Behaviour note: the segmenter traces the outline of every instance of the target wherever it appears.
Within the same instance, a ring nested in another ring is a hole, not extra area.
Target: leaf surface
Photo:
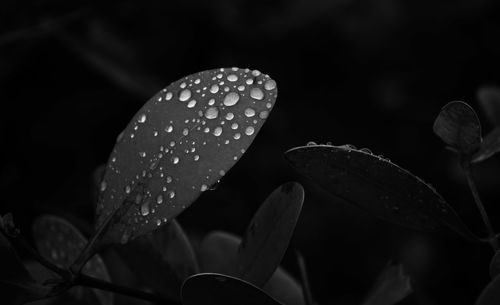
[[[342,146],[322,145],[310,145],[291,149],[285,153],[287,160],[296,170],[313,181],[327,191],[383,220],[406,227],[427,232],[445,226],[454,230],[469,240],[478,241],[477,237],[469,231],[457,214],[433,188],[419,178],[388,160],[364,150],[358,150],[346,145]]]
[[[478,305],[495,305],[500,304],[500,276],[497,275],[483,290],[477,300],[475,304]]]
[[[403,299],[412,292],[410,281],[410,279],[403,271],[402,265],[389,265],[382,271],[367,298],[362,305],[392,305],[397,303]]]
[[[247,282],[237,278],[215,273],[202,273],[190,277],[185,281],[182,287],[182,301],[183,305],[232,305],[236,304],[243,305],[278,305],[279,303],[261,289]]]
[[[482,142],[478,151],[473,155],[472,162],[479,162],[487,159],[495,154],[500,151],[500,127],[497,127],[491,131],[486,136]]]
[[[100,186],[100,199],[97,209],[98,220],[96,226],[100,226],[109,215],[114,215],[103,242],[125,242],[153,230],[175,217],[196,200],[201,193],[217,182],[236,162],[248,148],[271,111],[277,95],[276,82],[257,70],[226,68],[205,71],[187,76],[171,84],[151,98],[138,112],[119,136],[108,161],[105,174]]]

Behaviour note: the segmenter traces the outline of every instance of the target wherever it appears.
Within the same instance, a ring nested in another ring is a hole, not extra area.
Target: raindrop
[[[222,133],[222,128],[219,126],[218,126],[214,129],[213,134],[215,136],[220,136]]]
[[[219,90],[219,86],[217,84],[213,84],[210,88],[210,92],[214,94],[218,92]]]
[[[116,142],[121,142],[121,140],[122,140],[124,136],[124,132],[121,132],[118,136],[116,140]]]
[[[266,119],[268,117],[269,113],[268,111],[263,111],[259,113],[259,118],[264,119]]]
[[[237,123],[233,123],[231,126],[232,129],[235,130],[238,128],[238,124]]]
[[[191,91],[189,89],[186,89],[182,90],[179,94],[179,100],[185,102],[183,101],[187,101],[191,96]]]
[[[186,87],[186,83],[184,82],[183,81],[180,85],[180,88],[184,89]]]
[[[199,155],[195,155],[194,157],[194,161],[198,161],[199,159]]]
[[[219,175],[224,176],[225,175],[225,171],[224,170],[220,170],[219,173]]]
[[[250,90],[250,96],[254,99],[258,100],[262,100],[264,98],[264,94],[262,90],[260,88],[256,87],[255,87]]]
[[[255,110],[251,108],[246,108],[244,112],[246,117],[253,117],[255,114]]]
[[[172,177],[171,176],[167,176],[166,178],[166,182],[169,183],[173,182],[172,181]]]
[[[149,207],[149,201],[147,201],[141,205],[141,209],[140,211],[142,216],[147,216],[149,213],[150,212]]]
[[[165,131],[169,133],[173,131],[173,126],[169,125],[165,127]]]
[[[159,226],[161,225],[161,220],[159,219],[156,220],[156,225]]]
[[[171,92],[167,92],[165,98],[167,101],[171,100],[171,99],[173,95]]]
[[[246,84],[248,85],[252,85],[254,81],[252,80],[254,79],[250,78],[246,80]]]
[[[270,79],[265,82],[264,87],[267,90],[272,90],[276,88],[276,82],[274,80]]]
[[[200,188],[200,191],[204,192],[205,191],[209,188],[208,187],[206,184],[202,184]]]
[[[241,85],[237,87],[238,91],[244,91],[245,90],[245,86]]]
[[[100,191],[103,192],[106,190],[107,186],[107,182],[104,180],[103,180],[100,185]]]
[[[194,81],[195,84],[199,84],[201,80],[199,78]]]
[[[227,80],[233,82],[234,82],[238,80],[238,78],[235,74],[231,74],[227,76]]]
[[[258,70],[253,70],[252,73],[252,75],[256,77],[260,75],[262,73]]]
[[[139,155],[144,158],[145,156],[146,158],[146,152],[139,152]]]
[[[163,202],[163,195],[161,194],[160,193],[157,197],[156,201],[158,204],[162,204]]]
[[[178,164],[180,160],[179,157],[173,157],[172,161],[174,165],[175,164]]]
[[[158,131],[154,131],[153,135],[156,137],[157,135],[158,137]]]
[[[187,106],[188,108],[192,108],[196,106],[197,101],[195,100],[190,100],[192,101],[188,102]]]
[[[245,134],[249,136],[253,134],[254,132],[254,127],[250,126],[248,126],[245,131]]]
[[[214,119],[218,117],[218,114],[219,112],[217,107],[210,107],[206,109],[205,114],[204,114],[207,119]]]
[[[128,194],[131,192],[131,188],[128,184],[125,188],[125,193]]]
[[[307,146],[310,146],[317,145],[317,143],[313,141],[309,141],[308,143],[307,141]]]
[[[209,100],[208,104],[209,106],[213,106],[215,103],[215,98],[214,100],[213,98]]]
[[[146,119],[146,115],[145,114],[141,114],[138,120],[139,123],[145,123]]]
[[[234,118],[234,114],[230,112],[229,111],[226,115],[226,119],[228,120],[232,120]]]
[[[182,133],[185,137],[186,136],[189,134],[189,130],[186,128],[184,128]]]
[[[233,137],[235,137],[233,138],[237,140],[240,139],[241,135],[240,133],[236,133],[236,135],[235,133]]]
[[[169,198],[171,198],[171,199],[175,197],[175,192],[174,191],[170,191],[168,194]]]
[[[223,101],[223,104],[226,106],[232,106],[236,104],[239,100],[239,94],[235,92],[229,92],[225,97]]]

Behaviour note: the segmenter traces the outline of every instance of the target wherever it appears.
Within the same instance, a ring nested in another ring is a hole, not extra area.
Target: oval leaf
[[[50,292],[50,289],[38,284],[28,271],[20,260],[15,250],[5,236],[4,236],[2,231],[0,231],[0,289],[3,291],[2,296],[2,303],[9,304],[21,304],[42,298]]]
[[[213,272],[232,276],[236,275],[237,264],[237,254],[238,248],[241,242],[241,238],[235,235],[225,232],[219,231],[215,231],[208,234],[202,241],[200,249],[200,259],[202,263],[203,272]],[[278,267],[269,280],[262,288],[275,299],[287,305],[304,305],[304,298],[301,287],[297,281],[288,273],[283,268]]]
[[[478,101],[483,111],[487,117],[490,122],[495,126],[500,126],[500,88],[496,86],[483,86],[478,89],[477,94]]]
[[[111,222],[105,241],[124,243],[142,234],[154,230],[167,221],[175,217],[191,204],[200,194],[218,181],[236,162],[250,145],[263,124],[274,104],[277,94],[276,83],[266,75],[246,69],[231,68],[205,71],[185,77],[171,84],[151,98],[138,112],[118,138],[108,162],[105,175],[100,187],[100,201],[97,208],[97,227],[114,212],[116,216]]]
[[[496,277],[499,273],[500,275],[500,251],[496,251],[496,252],[490,262],[489,269],[490,275],[492,279]]]
[[[297,221],[300,214],[304,198],[304,190],[300,184],[294,182],[290,182],[283,185],[277,189],[268,197],[255,214],[249,225],[238,250],[238,273],[239,277],[257,286],[262,287],[269,279],[279,265],[287,249]]]
[[[479,240],[468,229],[456,213],[432,187],[406,170],[383,158],[372,154],[368,151],[353,149],[349,146],[311,145],[292,149],[286,152],[286,158],[294,168],[332,194],[345,200],[386,221],[406,227],[427,232],[443,226],[451,228],[469,240]]]
[[[44,215],[37,218],[33,225],[33,234],[37,248],[41,255],[45,258],[61,268],[69,268],[81,253],[87,243],[87,239],[80,233],[80,231],[67,221],[59,217],[50,215]],[[82,273],[95,278],[110,282],[110,277],[103,261],[99,255],[94,255],[86,264],[83,268]],[[92,289],[101,304],[105,305],[113,303],[113,293],[102,291],[98,289]]]
[[[124,260],[127,265],[142,284],[157,293],[176,300],[180,300],[179,292],[183,281],[189,276],[199,272],[198,263],[191,244],[178,222],[174,219],[172,222],[153,232],[140,237],[131,242],[125,246],[117,249],[118,253]]]
[[[481,142],[481,128],[479,120],[473,108],[461,101],[455,101],[449,103],[442,108],[441,111],[435,121],[433,127],[434,132],[453,150],[460,154],[469,155],[473,153],[478,149]]]
[[[500,151],[500,127],[497,127],[490,132],[484,139],[481,144],[478,152],[474,154],[473,159],[472,157],[472,162],[479,162],[487,159],[499,151]]]
[[[409,277],[404,274],[402,265],[390,265],[385,268],[379,276],[374,286],[368,296],[362,305],[392,305],[397,303],[403,299],[412,292],[412,290]]]
[[[182,287],[182,301],[183,305],[232,305],[236,304],[243,305],[278,305],[279,303],[259,288],[247,282],[237,278],[215,273],[202,273],[190,277],[185,281]]]
[[[496,305],[500,304],[500,276],[496,276],[484,289],[481,293],[475,304],[478,305]]]

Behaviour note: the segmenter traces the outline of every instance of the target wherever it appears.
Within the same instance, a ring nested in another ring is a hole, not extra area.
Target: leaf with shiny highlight
[[[102,242],[120,242],[125,243],[136,237],[156,229],[162,224],[175,217],[196,200],[202,192],[218,182],[243,154],[250,145],[271,111],[277,95],[276,83],[267,76],[255,70],[231,68],[210,70],[190,75],[171,84],[151,98],[137,113],[118,138],[108,161],[105,175],[100,188],[100,199],[97,209],[98,220],[96,226],[100,226],[109,215],[114,215]]]
[[[42,215],[36,219],[33,225],[33,234],[36,245],[39,252],[44,258],[61,268],[69,268],[77,258],[87,243],[87,240],[76,227],[64,219],[53,215]],[[110,277],[104,262],[99,255],[95,255],[86,263],[82,270],[83,274],[99,279],[110,282]],[[92,289],[101,305],[108,305],[113,303],[113,293],[102,291],[98,289]]]
[[[477,237],[471,233],[450,205],[428,184],[408,171],[400,167],[388,160],[365,151],[354,149],[348,146],[315,145],[292,148],[284,154],[291,165],[299,172],[310,179],[328,192],[358,207],[383,220],[412,229],[428,232],[441,227],[449,227],[470,241],[478,241]]]

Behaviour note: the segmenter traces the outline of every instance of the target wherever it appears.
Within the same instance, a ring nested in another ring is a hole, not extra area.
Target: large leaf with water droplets
[[[304,190],[300,184],[294,182],[290,182],[283,185],[271,193],[255,214],[249,225],[238,250],[238,268],[237,272],[239,277],[257,286],[262,287],[268,280],[279,265],[283,256],[287,249],[297,221],[300,214],[304,198]]]
[[[500,151],[500,127],[498,127],[489,132],[482,142],[478,151],[474,154],[472,158],[472,162],[479,162],[487,159],[495,154]]]
[[[500,276],[497,275],[483,290],[477,300],[475,304],[476,305],[496,305],[500,304]]]
[[[200,247],[200,260],[202,264],[202,271],[218,273],[232,276],[236,276],[236,272],[238,264],[237,260],[238,256],[238,249],[241,242],[241,238],[235,235],[225,232],[219,231],[215,231],[208,234],[203,240]],[[262,288],[275,299],[287,305],[304,305],[304,299],[302,289],[297,281],[281,267],[278,267],[269,280]]]
[[[63,218],[51,215],[42,215],[36,219],[33,225],[33,235],[39,253],[45,258],[61,268],[69,268],[77,258],[87,243],[87,239],[81,234],[79,230]],[[87,262],[81,271],[86,275],[109,282],[110,278],[106,267],[103,261],[99,255],[96,255]],[[113,294],[108,292],[102,291],[97,289],[93,289],[94,293],[101,304],[106,305],[113,303]],[[82,295],[82,291],[71,290],[77,295]]]
[[[200,194],[218,181],[236,162],[248,148],[263,124],[274,104],[277,94],[276,83],[266,75],[246,69],[231,68],[205,71],[185,77],[171,84],[151,98],[137,113],[119,136],[108,161],[106,171],[100,188],[101,192],[97,212],[98,217],[97,226],[101,225],[107,217],[116,211],[103,241],[123,243],[147,232],[154,230],[167,221],[175,217],[191,204]]]
[[[49,289],[37,283],[21,262],[15,250],[10,243],[1,230],[0,231],[0,289],[2,292],[2,304],[21,304],[42,298],[49,293]]]
[[[176,300],[180,300],[179,294],[182,283],[188,276],[199,273],[199,269],[198,262],[190,242],[178,222],[174,219],[173,221],[157,230],[139,237],[122,247],[117,248],[118,253],[142,284],[157,293]]]
[[[374,286],[363,303],[363,305],[392,305],[397,303],[403,299],[412,292],[409,275],[404,274],[402,265],[388,265],[380,274]]]
[[[448,103],[444,106],[435,121],[433,127],[434,132],[453,150],[460,154],[469,155],[477,151],[481,142],[481,128],[479,120],[473,108],[461,101],[456,101]]]
[[[354,149],[348,146],[312,145],[292,149],[286,152],[286,158],[294,168],[330,193],[345,200],[386,221],[406,227],[427,232],[445,226],[454,230],[469,240],[477,240],[476,236],[470,232],[456,213],[432,187],[411,173],[388,160],[365,151]]]
[[[495,126],[500,126],[500,88],[496,86],[484,86],[478,89],[477,94],[478,101],[484,113],[490,122]]]
[[[237,278],[221,274],[213,273],[202,273],[190,277],[185,281],[182,287],[182,301],[183,305],[232,305],[236,304],[243,305],[279,305],[280,303],[275,300],[261,289],[247,282]]]

